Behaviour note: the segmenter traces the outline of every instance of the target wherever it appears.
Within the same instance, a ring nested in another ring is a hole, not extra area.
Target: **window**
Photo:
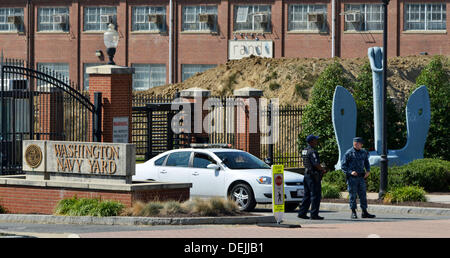
[[[89,74],[86,73],[87,69],[87,68],[96,66],[105,65],[101,63],[86,63],[84,64],[83,65],[83,72],[84,70],[83,79],[83,86],[84,90],[88,90],[89,88]]]
[[[193,167],[196,168],[208,168],[206,167],[210,164],[216,164],[215,160],[213,158],[206,154],[200,153],[195,153],[193,161]]]
[[[345,27],[345,31],[364,31],[379,30],[383,30],[383,9],[382,4],[346,4],[344,7],[345,10],[344,15]]]
[[[217,66],[215,65],[197,64],[182,64],[182,81],[183,81],[196,74],[196,73],[200,73],[211,68],[213,68]]]
[[[135,72],[133,75],[133,90],[146,90],[153,87],[167,84],[166,83],[166,68],[165,64],[132,64],[132,67],[135,68]]]
[[[210,31],[217,32],[217,6],[183,6],[183,10],[182,31],[203,31],[212,32]]]
[[[116,7],[84,7],[84,31],[106,31],[109,23],[117,24]]]
[[[166,164],[166,166],[186,167],[188,167],[191,154],[191,152],[180,151],[182,152],[177,152],[171,153],[167,159]]]
[[[0,8],[0,31],[5,32],[23,32],[24,30],[24,12],[23,8]]]
[[[38,8],[38,31],[56,31],[69,32],[69,8],[61,8]]]
[[[132,7],[132,31],[157,31],[162,32],[166,31],[166,7]]]
[[[434,3],[430,4],[405,4],[405,19],[404,30],[446,30],[446,3]]]
[[[65,82],[69,80],[69,64],[67,63],[38,63],[37,66],[37,70],[55,77],[60,78],[62,79],[60,80]]]
[[[155,166],[162,166],[164,162],[168,155],[164,155],[164,156],[156,160],[154,163]]]
[[[297,5],[289,5],[288,28],[289,31],[324,31],[327,29],[326,22],[327,14],[327,10],[326,5],[299,4]]]
[[[257,31],[270,32],[271,28],[270,26],[271,22],[271,9],[270,5],[239,5],[234,7],[234,31]]]

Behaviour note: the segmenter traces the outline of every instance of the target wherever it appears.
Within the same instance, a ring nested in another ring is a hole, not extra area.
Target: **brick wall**
[[[81,198],[100,198],[103,200],[117,200],[129,208],[134,201],[142,201],[146,202],[156,200],[168,200],[185,201],[189,199],[189,188],[181,189],[146,190],[141,190],[132,192],[112,191],[96,191],[91,189],[87,190],[79,189],[55,188],[46,188],[27,186],[10,186],[0,185],[0,205],[7,210],[8,213],[27,214],[53,214],[55,208],[57,204],[61,199],[76,197]]]

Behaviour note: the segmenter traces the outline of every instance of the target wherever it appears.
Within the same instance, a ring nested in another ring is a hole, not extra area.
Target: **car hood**
[[[264,176],[272,177],[272,170],[270,169],[250,169],[246,170],[231,170],[233,171],[244,172],[249,174],[247,175],[254,175],[255,177]],[[303,178],[304,176],[298,173],[293,172],[284,170],[284,178],[285,182],[303,182]]]

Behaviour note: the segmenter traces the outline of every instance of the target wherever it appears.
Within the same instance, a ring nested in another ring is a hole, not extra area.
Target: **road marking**
[[[71,234],[66,237],[68,238],[79,238],[81,237],[77,234]]]
[[[371,234],[366,237],[368,238],[380,238],[382,237],[376,234]]]

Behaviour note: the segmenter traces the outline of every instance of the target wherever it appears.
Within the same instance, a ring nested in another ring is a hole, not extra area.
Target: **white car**
[[[272,203],[272,176],[271,167],[256,157],[246,152],[234,149],[218,148],[208,148],[204,149],[192,148],[187,148],[168,151],[158,155],[144,163],[136,164],[136,173],[133,177],[133,181],[148,180],[153,180],[163,182],[192,183],[192,187],[190,191],[191,196],[205,197],[218,196],[235,200],[239,206],[240,210],[247,211],[254,209],[257,203]],[[285,185],[285,211],[293,211],[297,207],[302,200],[304,194],[303,175],[294,172],[284,171]]]

